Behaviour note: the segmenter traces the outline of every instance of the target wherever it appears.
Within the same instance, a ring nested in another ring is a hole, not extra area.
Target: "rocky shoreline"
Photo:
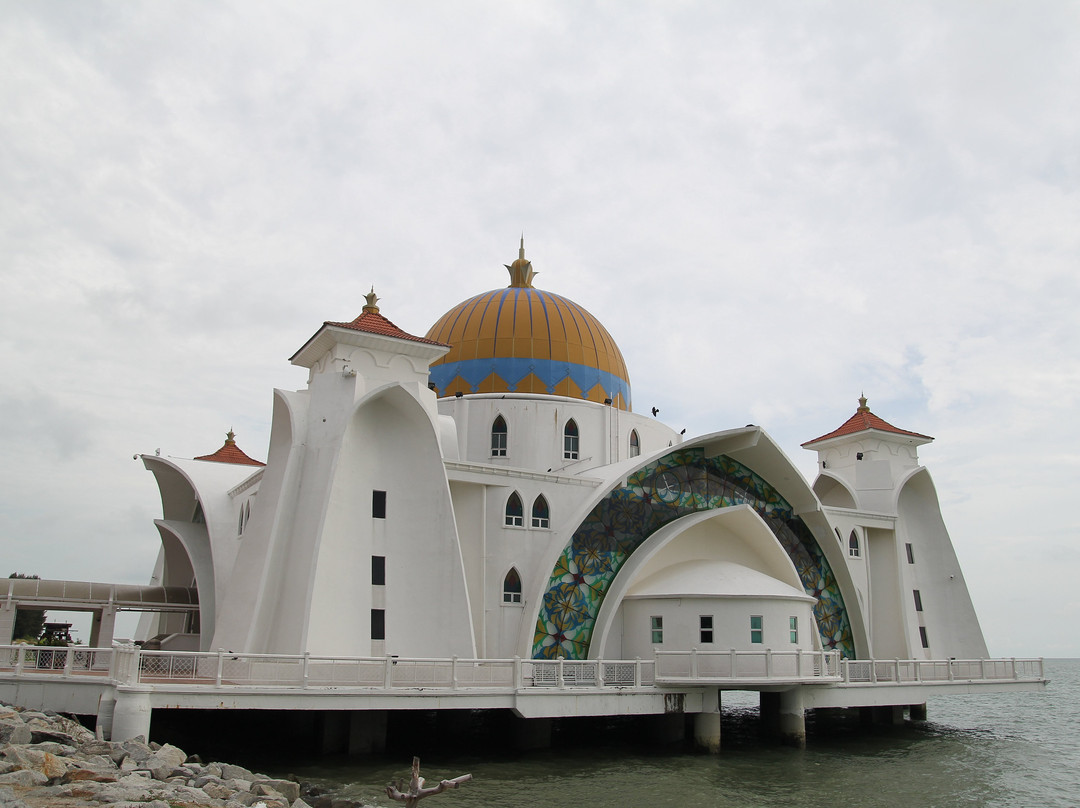
[[[229,763],[215,762],[206,763],[169,744],[148,743],[143,737],[122,742],[105,741],[73,719],[60,715],[0,705],[0,808],[100,808],[103,804],[116,808],[364,808],[361,803],[320,793],[315,787],[288,779],[275,779]]]

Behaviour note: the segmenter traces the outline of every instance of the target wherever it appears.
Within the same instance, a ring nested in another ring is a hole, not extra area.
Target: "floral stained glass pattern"
[[[838,584],[828,562],[809,529],[774,488],[748,468],[726,456],[706,458],[701,448],[677,450],[630,475],[625,486],[612,491],[595,506],[573,535],[556,564],[542,601],[534,635],[533,658],[586,659],[596,617],[612,581],[629,556],[658,529],[683,515],[747,503],[765,520],[794,564],[806,592],[817,599],[814,611],[823,646],[853,658],[854,648],[850,625]]]

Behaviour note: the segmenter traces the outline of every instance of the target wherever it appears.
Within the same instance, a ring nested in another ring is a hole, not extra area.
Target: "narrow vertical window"
[[[852,531],[849,537],[848,545],[850,557],[857,558],[861,556],[859,539],[855,531]]]
[[[790,643],[794,644],[798,643],[798,616],[791,616],[789,619],[789,635]]]
[[[571,418],[567,423],[564,429],[564,459],[571,459],[576,460],[579,456],[579,434],[578,427],[575,421]]]
[[[371,556],[371,581],[372,585],[385,585],[386,581],[385,556]]]
[[[521,583],[519,575],[515,568],[511,568],[504,578],[503,589],[503,603],[521,603]]]
[[[503,457],[507,456],[507,439],[508,435],[506,422],[501,415],[494,420],[491,431],[491,457]]]
[[[713,615],[701,615],[699,618],[699,635],[701,644],[710,644],[714,642],[713,623]]]
[[[640,455],[640,443],[638,434],[635,429],[630,432],[629,445],[629,457],[636,457]]]
[[[549,528],[549,510],[547,500],[541,495],[535,499],[532,508],[531,525],[535,528]]]
[[[385,640],[385,610],[381,609],[371,609],[371,640]]]
[[[751,643],[755,644],[759,644],[763,643],[763,616],[759,615],[750,615],[750,627]]]
[[[923,606],[921,598],[921,594],[920,590],[915,589],[917,590],[913,590],[915,609],[918,613],[923,611]]]
[[[521,497],[514,491],[508,499],[505,508],[505,525],[510,526],[523,526],[523,507]]]
[[[906,543],[905,546],[908,564],[914,564],[914,554],[913,545],[910,543]]]
[[[652,644],[663,644],[663,616],[651,616],[650,618],[651,640]]]
[[[385,491],[372,490],[372,518],[386,519],[386,512],[387,496]]]
[[[919,627],[922,648],[929,648],[929,643],[926,629],[923,625]]]

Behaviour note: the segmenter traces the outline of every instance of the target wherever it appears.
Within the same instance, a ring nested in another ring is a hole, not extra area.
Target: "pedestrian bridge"
[[[0,589],[0,642],[11,642],[17,609],[80,611],[94,613],[89,645],[107,647],[112,644],[115,616],[118,611],[136,611],[166,613],[182,612],[197,615],[199,608],[198,594],[196,588],[128,585],[108,583],[24,578],[11,578],[4,580],[6,587]]]
[[[929,694],[1041,688],[1045,685],[1042,659],[928,660],[846,660],[836,652],[709,651],[659,652],[650,660],[568,660],[429,658],[341,658],[320,656],[145,651],[131,644],[105,648],[0,645],[0,700],[19,706],[98,716],[108,735],[117,740],[148,733],[153,709],[208,709],[361,711],[510,709],[523,719],[591,715],[642,715],[676,713],[717,714],[720,690],[757,690],[796,699],[798,716],[808,707],[924,705]]]

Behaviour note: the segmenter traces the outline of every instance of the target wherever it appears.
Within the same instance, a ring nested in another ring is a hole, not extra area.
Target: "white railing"
[[[113,657],[112,649],[87,648],[83,646],[53,647],[18,644],[10,646],[0,646],[0,672],[9,672],[18,675],[26,673],[58,673],[65,677],[82,676],[109,676]]]
[[[656,681],[663,683],[723,683],[742,680],[783,680],[787,681],[806,680],[839,680],[841,673],[841,659],[838,651],[806,651],[774,652],[768,649],[760,651],[719,651],[694,649],[689,651],[656,651]]]
[[[844,660],[842,677],[845,684],[882,684],[935,683],[952,682],[1039,681],[1044,679],[1043,659],[1039,658],[1010,658],[1006,659],[942,660]]]
[[[160,684],[231,688],[353,688],[395,692],[419,689],[510,692],[539,688],[556,689],[634,689],[673,686],[758,684],[772,682],[819,682],[847,686],[963,682],[1016,682],[1044,680],[1042,659],[926,660],[842,660],[836,651],[659,651],[652,660],[569,660],[426,658],[339,658],[327,656],[145,651],[127,644],[108,649],[15,645],[0,647],[0,675],[48,675],[66,678],[99,677],[121,684]]]

